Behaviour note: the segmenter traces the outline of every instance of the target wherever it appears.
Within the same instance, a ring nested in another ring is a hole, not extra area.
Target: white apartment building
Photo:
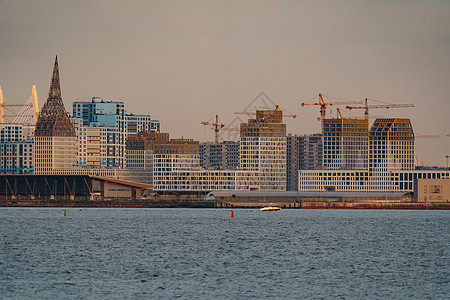
[[[256,172],[258,179],[258,185],[260,190],[286,191],[286,124],[282,124],[282,111],[276,110],[265,110],[263,111],[256,111],[256,119],[251,119],[246,123],[242,123],[240,129],[240,163],[239,170]]]

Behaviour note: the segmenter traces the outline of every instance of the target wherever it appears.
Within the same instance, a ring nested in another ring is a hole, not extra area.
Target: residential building
[[[82,118],[83,126],[94,127],[116,127],[120,132],[124,132],[126,136],[135,134],[141,131],[153,131],[160,132],[160,122],[156,120],[152,120],[150,115],[142,115],[128,114],[126,110],[123,102],[109,101],[105,101],[99,97],[93,97],[90,102],[83,102],[77,101],[73,103],[73,118]]]
[[[322,123],[323,143],[323,165],[324,169],[333,170],[366,170],[368,166],[368,119],[363,120],[344,118],[334,118],[332,119],[323,119]]]
[[[206,169],[225,170],[232,170],[237,168],[239,164],[239,142],[229,141],[223,141],[219,143],[214,143],[210,142],[200,143],[200,166]]]
[[[449,179],[449,170],[414,170],[414,133],[409,119],[390,118],[376,119],[368,132],[367,159],[368,164],[366,165],[365,152],[362,148],[364,141],[358,124],[352,127],[357,137],[354,141],[353,150],[346,156],[342,155],[345,151],[342,143],[337,143],[331,133],[331,141],[324,143],[324,163],[331,163],[331,168],[327,170],[299,170],[299,191],[349,191],[372,192],[414,192],[414,179]],[[335,124],[334,128],[336,133],[336,124],[354,124],[351,122],[329,122],[325,124]],[[335,155],[338,159],[334,161],[330,153]],[[333,133],[331,125],[328,132]],[[340,165],[339,169],[334,168]]]
[[[240,128],[240,163],[239,170],[256,172],[258,176],[258,185],[260,190],[286,190],[286,124],[282,124],[282,111],[278,110],[262,110],[256,112],[256,118],[248,120],[248,123],[241,123]]]
[[[32,135],[34,131],[34,125],[12,124],[0,124],[0,174],[34,174],[33,151],[33,142]]]
[[[286,189],[289,191],[296,191],[298,188],[298,170],[314,170],[322,168],[323,156],[323,144],[322,140],[323,134],[300,135],[293,135],[289,134],[287,137],[286,174],[287,184]]]

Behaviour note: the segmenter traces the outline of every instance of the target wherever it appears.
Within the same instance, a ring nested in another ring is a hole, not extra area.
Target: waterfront
[[[449,216],[447,211],[377,210],[284,210],[274,213],[263,213],[253,209],[235,210],[235,218],[231,218],[230,209],[140,209],[68,208],[66,218],[62,208],[0,208],[0,295],[2,299],[31,298],[88,298],[92,299],[119,298],[260,298],[264,297],[283,298],[300,298],[407,299],[446,299],[450,294],[450,249]]]

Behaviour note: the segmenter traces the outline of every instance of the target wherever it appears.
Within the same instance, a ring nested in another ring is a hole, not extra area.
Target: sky
[[[285,118],[288,134],[307,134],[320,132],[319,106],[300,106],[320,94],[350,101],[360,101],[366,98],[392,103],[412,103],[415,108],[370,110],[373,116],[410,118],[416,135],[441,135],[434,139],[416,139],[416,151],[420,160],[429,165],[446,166],[446,155],[450,155],[450,65],[450,1],[383,1],[320,1],[261,0],[149,1],[128,0],[124,1],[46,0],[34,1],[0,0],[0,85],[8,103],[23,104],[30,98],[32,83],[36,84],[41,106],[47,98],[55,54],[59,60],[62,95],[66,108],[71,113],[73,101],[89,101],[94,96],[113,101],[123,101],[129,113],[150,115],[161,122],[161,131],[170,133],[171,138],[190,138],[201,141],[214,140],[214,132],[200,123],[218,115],[223,124],[235,124],[238,117],[245,121],[247,117],[233,113],[244,110],[262,91],[289,114],[297,114],[296,118]],[[363,110],[348,111],[341,105],[343,117],[363,115]]]

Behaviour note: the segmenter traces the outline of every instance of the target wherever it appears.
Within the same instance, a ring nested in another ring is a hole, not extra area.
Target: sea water
[[[282,210],[278,212],[261,212],[257,210],[235,210],[231,219],[231,209],[159,209],[55,208],[0,208],[0,299],[114,299],[199,298],[203,299],[256,298],[303,299],[448,299],[450,295],[450,215],[449,211],[375,210]]]

